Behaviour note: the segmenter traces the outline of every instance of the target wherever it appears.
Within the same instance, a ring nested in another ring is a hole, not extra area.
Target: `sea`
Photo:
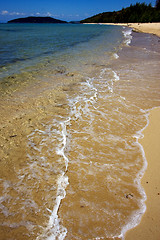
[[[125,239],[125,233],[130,229],[138,225],[146,209],[145,203],[147,196],[141,184],[141,179],[147,167],[144,149],[137,140],[143,137],[143,130],[149,123],[148,117],[150,109],[160,106],[160,39],[156,36],[143,33],[138,33],[127,27],[98,24],[0,24],[0,236],[1,240],[64,240],[76,240]]]

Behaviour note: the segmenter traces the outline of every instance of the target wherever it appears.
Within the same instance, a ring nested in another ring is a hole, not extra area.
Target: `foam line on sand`
[[[142,219],[140,224],[135,228],[130,230],[126,235],[125,240],[136,240],[134,239],[142,240],[146,239],[155,240],[160,240],[160,108],[155,108],[150,111],[149,120],[149,124],[143,132],[144,138],[139,140],[140,144],[143,146],[148,164],[147,169],[141,181],[147,195],[147,199],[146,203],[147,209]]]

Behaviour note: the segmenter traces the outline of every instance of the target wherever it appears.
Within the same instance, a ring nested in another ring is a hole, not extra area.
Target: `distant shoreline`
[[[126,26],[132,28],[133,28],[134,31],[139,32],[154,34],[160,37],[160,22],[155,22],[157,23],[82,23],[85,24],[96,24],[111,25]]]

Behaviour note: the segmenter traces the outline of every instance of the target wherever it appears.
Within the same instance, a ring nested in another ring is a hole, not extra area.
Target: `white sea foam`
[[[65,237],[67,233],[67,229],[60,224],[60,221],[58,217],[58,210],[62,199],[65,198],[66,193],[65,190],[66,186],[67,188],[68,182],[68,177],[66,176],[65,175],[64,171],[58,179],[57,183],[58,187],[57,192],[56,203],[54,207],[53,211],[52,211],[48,209],[51,214],[48,225],[41,237],[36,239],[44,239],[44,238],[48,240],[52,239],[53,240],[60,239],[58,240],[63,240]]]
[[[115,59],[118,59],[119,57],[120,56],[116,53],[113,54],[113,55]]]
[[[128,27],[126,30],[126,27],[124,31],[122,31],[122,32],[125,38],[124,42],[128,47],[130,45],[132,38],[131,33],[132,35],[132,29],[128,29]]]
[[[141,109],[139,110],[144,114],[145,114],[147,122],[145,127],[136,133],[137,134],[132,137],[136,138],[135,144],[138,145],[141,151],[143,159],[143,166],[140,172],[138,173],[134,182],[135,186],[136,184],[141,194],[141,199],[138,204],[139,204],[139,210],[135,211],[130,218],[130,220],[123,228],[120,235],[119,236],[115,236],[113,237],[118,237],[124,239],[124,236],[127,231],[132,228],[136,226],[140,223],[141,218],[146,210],[146,206],[145,203],[147,196],[146,198],[146,194],[142,186],[141,185],[141,179],[147,167],[147,161],[145,155],[144,150],[142,146],[138,141],[138,139],[143,137],[143,133],[142,135],[143,130],[147,127],[149,123],[148,116],[148,112],[145,111]],[[99,77],[101,78],[99,79],[104,79],[105,72],[110,69],[104,69],[102,70]],[[117,81],[121,80],[120,79],[116,72],[112,70],[114,76],[114,80]],[[113,91],[113,81],[112,84],[108,85],[108,88]],[[126,36],[130,35],[132,31],[128,31],[126,34]],[[120,99],[124,101],[125,99],[125,98],[120,96]]]
[[[69,161],[66,155],[65,154],[65,150],[67,142],[67,135],[66,126],[70,121],[70,117],[68,120],[61,122],[60,123],[62,130],[61,132],[62,136],[62,147],[57,149],[56,153],[61,156],[62,156],[65,161],[65,168],[66,166],[65,172],[62,172],[57,181],[57,192],[56,203],[50,217],[49,222],[44,234],[43,235],[47,240],[53,239],[52,240],[56,239],[63,240],[65,237],[67,233],[67,229],[60,224],[60,221],[58,217],[58,210],[62,199],[65,198],[66,193],[65,190],[68,184],[68,178],[65,174],[67,170],[68,166],[68,161]],[[46,238],[46,233],[48,233],[48,237]],[[42,240],[42,235],[41,237]]]
[[[139,147],[141,151],[143,158],[143,166],[140,172],[138,173],[134,182],[138,187],[140,191],[142,197],[139,203],[139,210],[135,211],[130,218],[130,220],[127,225],[124,226],[121,233],[121,236],[118,237],[120,237],[124,240],[124,237],[127,231],[137,226],[140,222],[142,217],[146,210],[146,207],[145,202],[147,198],[146,194],[142,186],[141,185],[141,179],[143,176],[147,168],[147,164],[148,165],[144,150],[141,144],[138,142],[139,138],[143,138],[144,136],[142,133],[147,126],[148,126],[149,122],[149,114],[148,112],[143,110],[144,109],[140,109],[141,112],[145,114],[147,122],[145,126],[132,137],[135,137],[136,139],[136,143]]]
[[[90,124],[92,121],[92,113],[90,109],[91,105],[95,110],[94,105],[98,99],[99,95],[99,91],[94,83],[94,81],[98,79],[92,78],[87,78],[85,82],[82,83],[82,87],[83,91],[80,91],[79,96],[77,96],[73,99],[69,99],[70,111],[70,117],[65,121],[58,122],[61,127],[61,131],[59,133],[61,136],[61,144],[57,148],[56,153],[64,158],[66,168],[64,172],[61,173],[57,181],[57,195],[55,205],[53,210],[47,209],[49,213],[51,213],[47,228],[45,228],[42,235],[36,238],[39,240],[43,239],[52,240],[57,240],[55,239],[61,240],[65,239],[67,233],[67,229],[62,225],[58,216],[58,210],[60,206],[62,200],[66,195],[65,189],[68,184],[68,177],[65,175],[68,167],[69,160],[66,155],[65,152],[67,144],[67,125],[69,125],[72,120],[76,120],[80,119],[83,121],[84,116],[88,117]],[[139,203],[140,209],[132,214],[131,218],[129,223],[124,226],[120,235],[115,237],[119,237],[124,238],[126,231],[130,229],[139,224],[140,219],[144,212],[146,208],[144,202],[146,200],[146,196],[144,191],[140,184],[140,180],[147,166],[144,152],[142,146],[138,142],[138,138],[142,137],[142,129],[134,136],[136,139],[136,143],[140,148],[143,154],[144,162],[144,166],[140,173],[138,173],[135,182],[139,189],[142,197],[141,201]],[[116,72],[108,68],[102,69],[98,78],[103,84],[107,86],[110,92],[113,93],[113,89],[114,81],[119,81],[120,79]],[[113,140],[116,142],[122,140],[117,136],[110,136],[112,141]],[[102,167],[111,168],[111,164],[106,164]],[[99,112],[97,108],[97,110],[105,119],[106,117],[105,113]],[[90,164],[96,167],[98,163],[94,163],[90,162]],[[108,72],[110,73],[111,79],[108,79],[107,76]],[[119,97],[120,101],[125,100],[123,97]],[[39,131],[40,134],[43,131]],[[99,239],[98,237],[94,239]],[[126,142],[126,146],[128,147]]]
[[[99,78],[102,79],[104,75],[107,70],[107,68],[103,68],[105,69],[102,69],[100,73]]]
[[[118,81],[118,75],[113,71],[112,70],[111,68],[105,68],[101,70],[99,77],[99,79],[101,79],[105,81],[105,84],[108,89],[110,93],[113,93],[113,80],[111,77],[110,79],[107,73],[113,72],[114,75],[114,80],[115,80],[117,79]],[[102,91],[103,92],[106,90]]]
[[[113,72],[114,76],[114,80],[117,81],[121,80],[120,79],[116,72],[114,70]]]
[[[94,113],[98,122],[97,126],[103,128],[103,121],[105,122],[104,126],[107,130],[107,135],[105,130],[101,137],[100,134],[100,130],[98,136],[92,131],[93,138],[97,138],[97,142],[102,144],[100,149],[97,148],[100,153],[94,152],[90,149],[90,155],[94,154],[97,162],[89,161],[90,166],[95,167],[101,169],[117,169],[116,163],[110,162],[104,164],[100,161],[100,157],[103,155],[104,159],[109,159],[109,155],[114,154],[109,150],[122,141],[124,148],[117,147],[116,150],[121,151],[121,155],[125,155],[125,151],[133,149],[129,142],[118,138],[119,130],[116,137],[115,133],[109,134],[110,130],[108,126],[114,127],[113,120],[115,124],[121,121],[119,131],[123,125],[123,119],[120,118],[123,114],[127,116],[127,99],[121,96],[117,96],[116,92],[113,93],[115,82],[121,80],[117,73],[110,68],[103,68],[97,78],[87,78],[86,82],[82,82],[81,87],[76,93],[76,97],[74,97],[69,101],[71,109],[67,120],[57,121],[56,124],[55,130],[52,129],[52,124],[47,126],[48,122],[40,129],[35,129],[29,137],[29,146],[31,150],[27,155],[30,171],[29,173],[25,173],[25,166],[21,171],[18,177],[23,186],[23,188],[28,194],[26,185],[23,184],[23,180],[26,178],[28,182],[34,178],[38,183],[42,177],[48,185],[48,183],[46,178],[45,171],[52,167],[52,163],[48,161],[47,156],[53,156],[56,152],[56,158],[65,163],[65,165],[58,173],[56,184],[52,184],[55,189],[54,194],[56,197],[52,207],[47,208],[47,213],[50,217],[46,228],[41,230],[44,232],[37,239],[43,239],[52,240],[56,239],[63,240],[68,232],[65,226],[62,226],[61,220],[59,219],[58,212],[62,199],[66,197],[66,188],[69,183],[69,181],[66,173],[69,161],[66,152],[68,144],[67,127],[73,121],[75,125],[79,123],[74,120],[82,120],[85,126],[85,123],[89,129],[81,127],[80,131],[78,128],[70,130],[74,133],[86,133],[85,130],[90,130],[88,126],[94,119]],[[136,143],[139,147],[142,153],[144,161],[144,168],[137,175],[137,177],[134,183],[140,191],[143,199],[139,202],[140,210],[133,213],[128,224],[122,229],[122,232],[119,237],[123,237],[127,230],[135,226],[139,223],[141,217],[145,210],[145,206],[144,201],[146,197],[145,193],[140,184],[140,180],[145,170],[147,164],[144,151],[141,145],[139,144],[138,139],[143,137],[142,130],[136,133],[134,137]],[[0,198],[0,206],[4,212],[4,214],[10,214],[7,208],[3,206],[3,202],[12,202],[12,198],[6,194],[6,198]],[[124,27],[123,30],[126,45],[130,44],[132,39],[131,35],[132,31]],[[39,206],[31,199],[29,198],[21,203],[29,206],[38,211]],[[16,188],[14,185],[10,185],[9,182],[4,182],[4,191],[9,191],[9,188],[15,189],[18,193],[18,188],[20,189],[21,185],[19,183]],[[83,160],[83,164],[88,164],[87,160],[87,156],[85,152],[79,153],[80,159],[79,161]],[[123,162],[121,165],[121,169],[134,166],[134,162],[128,163]],[[103,139],[108,138],[109,144],[104,146]],[[113,53],[112,58],[118,59],[119,57],[117,53]],[[31,230],[35,225],[30,223],[27,228]],[[87,134],[82,134],[83,138],[87,141],[88,131]],[[105,237],[99,237],[99,235],[92,239],[105,239]],[[112,119],[112,110],[115,115],[118,119]],[[107,152],[103,152],[103,147],[107,148]],[[93,173],[91,167],[88,169],[92,175]],[[104,108],[107,104],[111,106],[107,109]],[[101,100],[97,105],[97,101],[101,96]],[[48,152],[44,157],[43,151]],[[146,112],[141,109],[142,115]],[[121,112],[121,107],[126,110]],[[45,191],[44,198],[48,195]],[[12,227],[17,227],[13,222]],[[134,115],[133,123],[137,115]],[[73,159],[76,164],[77,159]],[[102,101],[102,98],[107,101]],[[24,226],[27,225],[24,221]],[[32,187],[34,187],[34,180]]]
[[[69,99],[70,111],[70,116],[67,121],[62,121],[59,123],[61,127],[61,131],[59,133],[61,136],[61,141],[60,145],[56,150],[56,154],[62,156],[65,162],[65,166],[66,166],[65,172],[62,172],[57,181],[57,193],[56,202],[53,210],[49,209],[46,210],[51,213],[50,218],[47,227],[44,229],[42,235],[38,236],[36,240],[44,239],[51,240],[63,240],[65,237],[67,233],[67,229],[61,225],[60,221],[58,217],[58,210],[61,203],[61,200],[65,197],[66,193],[65,191],[66,187],[69,183],[68,178],[65,174],[67,170],[69,161],[65,153],[65,151],[67,143],[67,126],[70,122],[71,120],[75,120],[80,118],[82,120],[83,115],[89,116],[91,121],[92,121],[91,112],[90,114],[89,105],[90,103],[92,106],[97,99],[97,90],[93,85],[93,79],[95,78],[87,78],[85,83],[82,83],[82,87],[83,91],[82,90],[78,97],[77,95],[74,99]],[[40,134],[42,132],[36,129]],[[35,150],[40,151],[39,149],[35,149],[35,145],[34,147]]]
[[[34,157],[29,154],[28,153],[28,157],[31,161],[29,168],[30,174],[33,177],[35,174],[35,179],[39,179],[39,176],[41,179],[41,172],[39,172],[39,166],[44,166],[48,169],[52,168],[48,162],[47,161],[47,157],[45,157],[41,155],[38,154],[42,152],[42,147],[45,146],[49,147],[48,146],[48,141],[53,144],[56,139],[56,141],[58,145],[56,150],[56,154],[62,157],[64,161],[65,166],[65,170],[61,170],[58,177],[57,182],[57,191],[56,198],[53,210],[49,209],[46,210],[50,213],[51,213],[48,223],[47,227],[43,229],[42,234],[37,237],[37,240],[44,239],[51,240],[49,239],[56,240],[54,239],[63,240],[65,237],[67,232],[66,228],[62,226],[58,217],[58,211],[61,201],[65,196],[66,194],[65,190],[68,184],[68,176],[67,178],[66,173],[68,166],[68,161],[69,161],[66,155],[65,156],[65,151],[67,144],[67,132],[66,127],[68,123],[69,125],[70,119],[69,117],[67,120],[64,120],[59,122],[57,121],[43,126],[44,130],[35,129],[28,137],[29,141],[29,147],[34,149],[36,158],[35,162]],[[34,140],[34,136],[36,139],[37,133],[41,140],[37,147],[36,145],[35,147]],[[52,149],[48,149],[48,153],[53,150]]]
[[[143,158],[143,162],[144,160],[143,166],[140,172],[138,173],[134,182],[137,186],[139,190],[141,195],[141,199],[138,204],[140,209],[134,212],[133,212],[128,223],[125,225],[123,227],[120,234],[116,236],[112,237],[114,238],[117,237],[123,240],[125,239],[125,235],[127,231],[137,226],[140,222],[142,217],[146,210],[146,207],[145,202],[147,198],[146,194],[142,186],[141,185],[141,178],[142,178],[147,167],[147,161],[146,159],[144,150],[142,146],[138,141],[138,139],[143,137],[143,135],[142,133],[149,123],[149,118],[148,120],[149,113],[141,109],[139,110],[145,114],[147,122],[144,128],[143,128],[139,131],[133,137],[137,138],[136,139],[135,145],[136,143],[139,147],[141,151]],[[111,179],[112,181],[114,180],[112,179]],[[110,176],[109,177],[110,179]]]

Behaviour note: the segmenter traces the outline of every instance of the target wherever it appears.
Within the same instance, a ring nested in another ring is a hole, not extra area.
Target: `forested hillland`
[[[137,3],[134,5],[131,4],[130,7],[124,8],[123,9],[119,11],[109,12],[104,12],[91,17],[83,20],[82,19],[81,23],[137,23],[156,22],[160,22],[160,11],[159,7],[152,7],[151,4],[148,5],[144,3]],[[160,1],[159,0],[156,2],[158,3]]]

